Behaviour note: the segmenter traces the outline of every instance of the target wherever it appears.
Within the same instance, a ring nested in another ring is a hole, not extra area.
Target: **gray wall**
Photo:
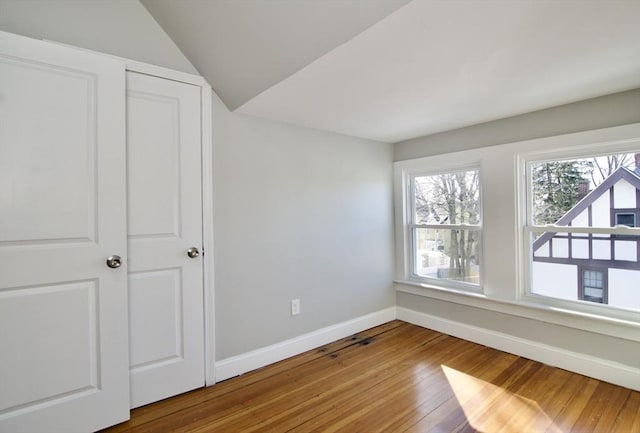
[[[18,34],[38,39],[46,39],[161,66],[185,72],[198,74],[196,70],[138,0],[92,0],[88,1],[68,0],[0,0],[0,30]]]
[[[216,358],[220,360],[395,305],[393,286],[392,145],[293,126],[230,113],[218,98],[214,96],[214,237],[216,328]],[[301,299],[302,315],[290,317],[290,299]]]
[[[605,96],[494,121],[396,143],[394,149],[394,161],[403,160],[494,145],[596,129],[640,122],[640,89],[628,91]]]
[[[255,349],[395,305],[395,296],[392,284],[393,248],[392,205],[392,145],[363,140],[231,114],[214,94],[213,102],[215,251],[216,329],[217,360]],[[37,38],[43,38],[192,73],[196,71],[140,3],[129,0],[0,0],[0,30]],[[290,317],[290,300],[294,298],[300,298],[302,315]]]

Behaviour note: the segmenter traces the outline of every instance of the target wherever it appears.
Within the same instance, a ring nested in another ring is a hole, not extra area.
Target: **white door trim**
[[[215,307],[214,274],[214,264],[213,211],[213,148],[212,125],[212,89],[203,79],[204,83],[201,87],[202,139],[202,182],[203,236],[204,262],[204,304],[205,368],[205,385],[210,386],[216,383],[215,368]]]

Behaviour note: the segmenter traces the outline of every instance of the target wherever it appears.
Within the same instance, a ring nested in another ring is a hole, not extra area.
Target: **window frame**
[[[611,227],[621,226],[634,227],[638,227],[637,223],[638,221],[638,214],[640,213],[637,209],[631,208],[612,208],[611,211]],[[617,222],[617,217],[620,215],[633,215],[634,219],[633,225],[629,226],[625,224],[621,224]]]
[[[588,302],[596,304],[602,304],[606,305],[608,302],[608,268],[601,266],[578,266],[578,286],[578,300],[585,302]],[[602,274],[602,303],[598,303],[585,299],[584,272],[598,272]]]
[[[534,211],[533,200],[532,165],[541,163],[603,156],[620,153],[640,152],[640,140],[635,140],[630,143],[604,143],[531,152],[518,154],[518,179],[522,181],[518,189],[519,227],[522,233],[519,250],[521,272],[520,283],[521,287],[519,299],[536,304],[575,312],[634,321],[638,322],[638,310],[608,305],[608,286],[602,304],[583,300],[582,281],[582,270],[600,270],[598,264],[578,265],[578,300],[572,300],[550,297],[533,292],[533,277],[532,266],[534,254],[532,240],[536,233],[568,234],[569,239],[572,233],[592,235],[608,235],[610,239],[636,237],[640,236],[640,228],[623,226],[600,227],[578,226],[562,226],[553,224],[535,225],[533,217]],[[608,272],[605,272],[604,281],[608,281]],[[615,218],[613,209],[609,218]]]
[[[427,165],[409,170],[403,171],[402,177],[403,183],[403,244],[404,256],[402,266],[404,270],[402,279],[440,289],[473,293],[483,293],[483,244],[483,205],[482,182],[482,168],[478,161],[460,164],[447,165],[436,170],[430,169]],[[415,221],[416,211],[416,187],[415,178],[420,177],[457,173],[476,170],[478,178],[479,220],[478,224],[419,224]],[[479,280],[478,284],[471,283],[444,278],[434,278],[422,276],[416,273],[417,259],[416,237],[418,229],[463,230],[479,233],[478,257],[479,261]]]

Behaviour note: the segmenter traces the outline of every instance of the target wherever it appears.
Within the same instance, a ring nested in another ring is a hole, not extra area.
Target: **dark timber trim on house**
[[[615,241],[636,242],[637,259],[640,259],[640,237],[634,236],[623,236],[609,235],[601,237],[590,234],[568,233],[546,232],[533,242],[533,260],[540,262],[567,264],[583,267],[588,264],[592,266],[601,265],[608,268],[631,269],[640,269],[640,261],[615,260]],[[586,210],[588,214],[588,226],[591,227],[593,218],[591,205],[600,197],[608,192],[610,201],[608,215],[612,228],[615,224],[615,214],[619,212],[634,213],[636,217],[636,224],[640,226],[640,177],[626,168],[620,167],[580,201],[556,222],[556,225],[569,226],[576,217]],[[631,184],[636,190],[635,198],[636,208],[614,208],[613,186],[623,179]],[[599,240],[610,242],[610,259],[601,259],[593,258],[593,243]],[[588,258],[573,258],[572,244],[574,239],[588,239]],[[564,239],[568,242],[567,251],[568,257],[553,257],[553,239]],[[547,242],[549,247],[549,253],[548,257],[535,256],[535,252],[541,248]]]

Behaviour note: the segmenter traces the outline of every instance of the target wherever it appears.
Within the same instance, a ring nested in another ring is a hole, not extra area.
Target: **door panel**
[[[196,388],[204,385],[203,265],[201,256],[190,259],[185,252],[191,247],[202,248],[200,88],[196,86],[132,72],[127,72],[127,129],[129,277],[131,376],[131,406],[136,407]]]
[[[127,106],[129,113],[128,140],[130,144],[128,148],[129,172],[128,193],[131,206],[128,222],[129,239],[137,239],[147,237],[180,237],[180,168],[180,127],[179,123],[180,107],[178,98],[145,93],[129,88]],[[153,160],[153,164],[148,164],[150,155],[158,155]],[[130,79],[134,83],[140,80]]]
[[[5,329],[19,329],[20,332],[7,333],[3,347],[2,368],[13,372],[24,370],[30,374],[11,375],[3,385],[15,392],[0,392],[0,410],[36,405],[49,400],[94,392],[99,388],[98,379],[97,350],[96,281],[87,281],[54,285],[49,285],[26,288],[16,288],[0,292],[0,328]],[[25,347],[25,341],[40,341],[40,344]]]
[[[89,53],[0,32],[0,390],[0,431],[91,431],[128,419],[128,329],[126,278],[126,230],[124,65],[117,61]],[[121,269],[108,269],[104,259],[113,254],[121,255],[125,261]]]
[[[180,361],[184,356],[182,302],[183,294],[180,268],[147,272],[135,272],[129,274],[129,293],[130,311],[137,313],[130,317],[130,362],[132,371],[139,371],[143,369],[154,368],[161,364]],[[153,299],[153,308],[149,308],[149,299]]]
[[[82,239],[95,240],[95,172],[96,96],[94,91],[96,77],[91,74],[28,61],[4,58],[0,66],[3,80],[21,85],[3,88],[4,97],[17,109],[3,111],[3,127],[0,133],[7,146],[3,147],[3,171],[0,176],[11,182],[10,188],[3,188],[4,202],[11,202],[11,207],[2,212],[2,242],[18,242],[31,241],[35,243]],[[32,104],[43,95],[50,95],[49,86],[55,88],[58,95],[66,95],[65,110],[52,110],[52,104]],[[46,224],[41,223],[43,217],[47,219]],[[12,140],[11,146],[4,140]],[[28,110],[29,116],[23,115]]]

